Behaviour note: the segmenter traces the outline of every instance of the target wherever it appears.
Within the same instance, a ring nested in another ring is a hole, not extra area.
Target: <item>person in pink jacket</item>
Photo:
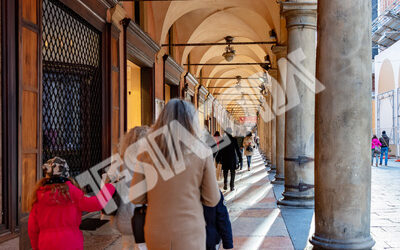
[[[375,156],[376,160],[376,166],[378,166],[378,158],[379,152],[378,154],[379,147],[383,146],[375,134],[372,139],[371,146],[371,165],[373,165],[373,159]]]
[[[83,249],[83,235],[79,228],[81,221],[82,211],[90,212],[102,210],[115,191],[113,184],[106,184],[95,197],[86,197],[83,192],[69,176],[69,168],[65,160],[56,157],[46,162],[42,167],[46,176],[38,182],[36,189],[32,196],[32,208],[29,216],[28,227],[28,232],[33,250],[50,250]],[[100,202],[102,197],[104,202]]]

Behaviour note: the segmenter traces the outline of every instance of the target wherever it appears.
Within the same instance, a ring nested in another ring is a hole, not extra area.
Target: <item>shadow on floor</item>
[[[280,210],[288,231],[294,247],[297,250],[302,250],[306,248],[308,244],[308,237],[309,239],[311,225],[314,212],[314,209],[309,209],[279,206]],[[284,185],[277,185],[273,184],[273,189],[276,199],[278,200],[282,198],[282,194],[284,190]],[[273,181],[275,173],[269,174],[269,179]]]

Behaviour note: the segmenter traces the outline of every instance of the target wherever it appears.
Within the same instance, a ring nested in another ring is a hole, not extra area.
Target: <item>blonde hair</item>
[[[137,141],[146,135],[149,129],[149,127],[147,126],[136,126],[128,131],[123,137],[120,144],[120,152],[123,159],[124,155],[124,154],[126,150],[129,146]]]

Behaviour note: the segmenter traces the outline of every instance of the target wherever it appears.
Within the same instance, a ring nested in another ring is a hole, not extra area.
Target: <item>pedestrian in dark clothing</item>
[[[233,249],[233,244],[232,231],[231,224],[228,212],[226,207],[224,204],[224,197],[221,192],[221,198],[217,206],[213,207],[203,206],[204,214],[206,225],[206,250],[216,250],[216,245],[220,243],[222,238],[223,249]]]
[[[381,148],[380,165],[382,165],[383,157],[384,154],[385,156],[385,166],[387,166],[388,159],[388,155],[390,139],[386,134],[386,131],[382,131],[382,135],[380,139],[379,140],[382,145]]]
[[[236,166],[239,159],[240,163],[242,160],[242,156],[239,149],[236,139],[231,135],[233,131],[229,128],[226,128],[225,134],[220,143],[220,148],[218,156],[218,162],[222,162],[222,167],[224,178],[224,190],[227,190],[227,181],[229,170],[231,175],[230,184],[231,191],[235,190],[234,189],[234,185]]]
[[[235,137],[237,141],[237,142],[240,152],[241,156],[243,153],[243,143],[244,137],[242,136],[237,136]],[[243,165],[243,161],[241,161],[239,162],[240,170],[242,170]]]

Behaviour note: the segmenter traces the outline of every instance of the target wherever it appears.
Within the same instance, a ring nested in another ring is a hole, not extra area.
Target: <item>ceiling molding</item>
[[[154,61],[155,63],[155,58],[149,56],[141,50],[132,44],[127,43],[126,46],[127,52],[127,56],[129,60],[134,61],[138,60],[139,61],[144,65],[148,67],[153,67]]]
[[[189,88],[193,89],[194,90],[195,88],[199,83],[197,79],[189,72],[187,72],[185,76],[185,82],[189,84]]]
[[[181,78],[181,76],[184,71],[184,70],[178,63],[177,64],[173,58],[167,55],[166,54],[165,67],[165,78],[170,82],[176,85],[179,85]]]
[[[127,33],[129,33],[134,36],[135,36],[146,45],[146,47],[150,48],[155,55],[161,48],[151,37],[138,26],[135,22],[131,21],[128,26],[127,29]]]

